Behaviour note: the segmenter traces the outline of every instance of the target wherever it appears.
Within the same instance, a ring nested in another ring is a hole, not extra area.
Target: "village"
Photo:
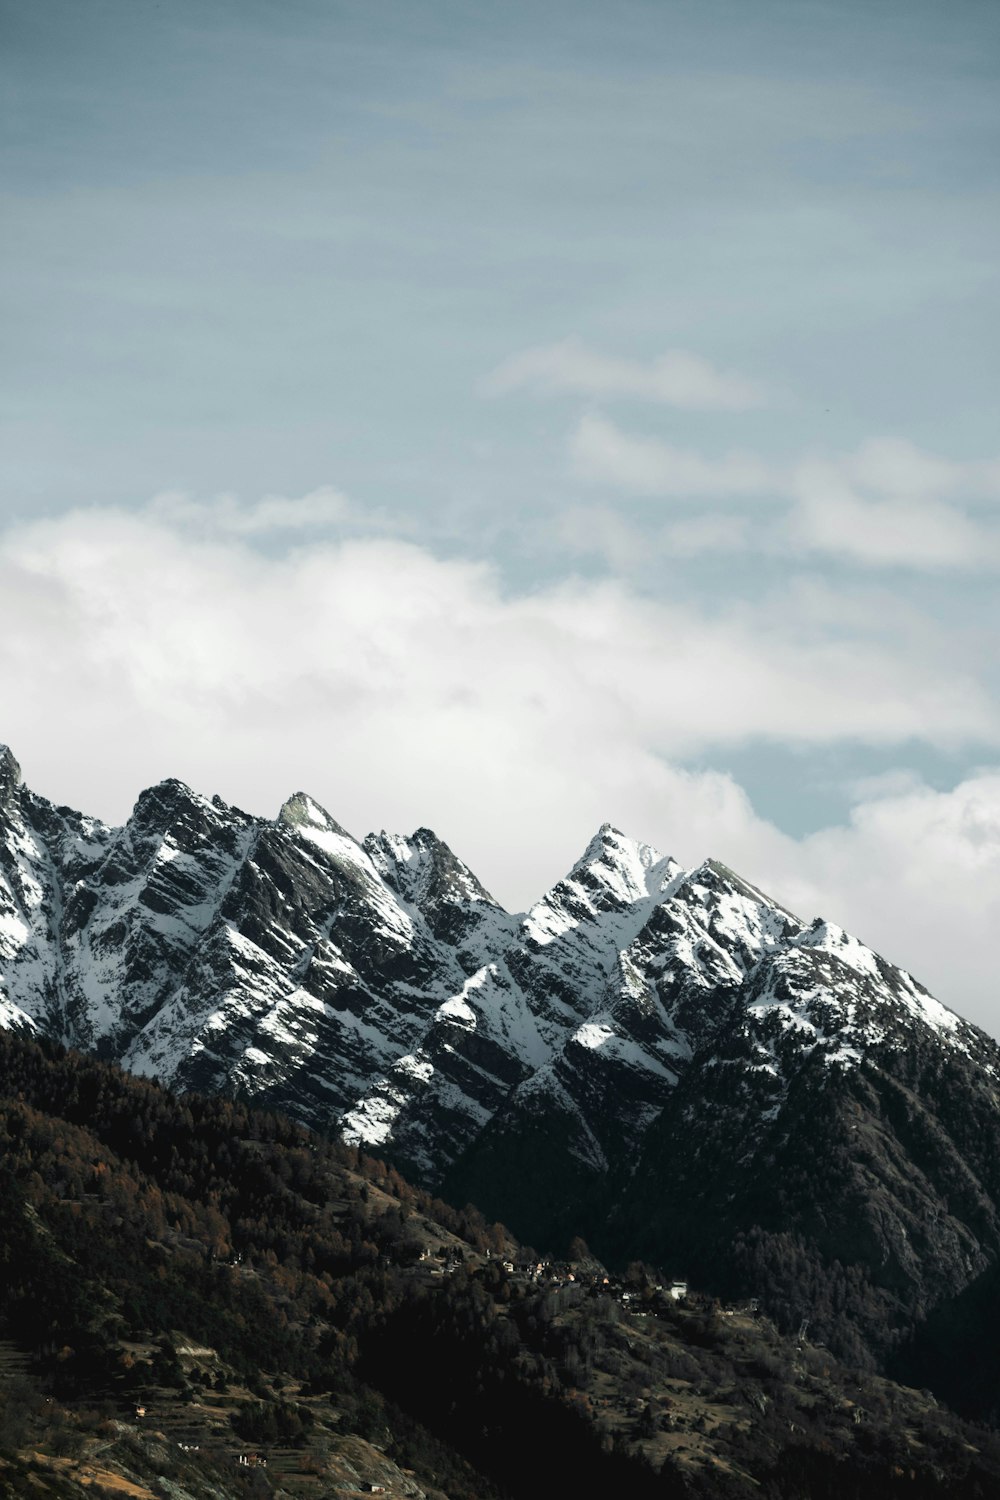
[[[186,1395],[158,1383],[122,1413],[131,1425],[174,1446],[179,1457],[203,1453],[246,1474],[265,1469],[269,1480],[296,1494],[345,1497],[367,1494],[417,1495],[411,1476],[402,1471],[387,1473],[385,1455],[354,1437],[342,1437],[325,1423],[309,1427],[298,1437],[240,1445],[231,1426],[234,1414],[261,1397],[293,1402],[301,1413],[322,1407],[294,1383],[273,1379],[264,1390],[251,1391],[225,1373],[214,1350],[177,1335],[171,1349],[182,1372]],[[422,1245],[411,1266],[394,1269],[421,1284],[441,1285],[462,1270],[506,1282],[513,1288],[555,1299],[554,1315],[595,1299],[607,1305],[616,1322],[669,1319],[712,1315],[756,1320],[760,1315],[756,1298],[731,1307],[690,1288],[685,1279],[655,1278],[650,1268],[631,1268],[626,1276],[614,1274],[594,1260],[542,1259],[490,1251],[470,1255],[456,1241]],[[652,1398],[633,1396],[619,1412],[610,1410],[617,1404],[599,1380],[594,1403],[607,1412],[608,1419],[630,1428],[640,1425]],[[697,1445],[697,1418],[686,1418],[674,1399],[674,1413],[664,1424]],[[128,1351],[137,1362],[157,1361],[158,1348],[136,1344]],[[255,1274],[238,1256],[233,1258],[243,1275]],[[671,1404],[661,1392],[663,1411]]]
[[[710,1311],[722,1317],[753,1316],[760,1312],[759,1298],[752,1297],[733,1303],[725,1303],[711,1295],[692,1290],[685,1279],[656,1279],[661,1274],[645,1267],[625,1276],[611,1273],[599,1263],[522,1257],[515,1260],[487,1249],[484,1253],[485,1262],[493,1264],[514,1283],[542,1290],[572,1289],[585,1292],[591,1296],[610,1298],[636,1317],[654,1314],[668,1303],[677,1304],[703,1312]],[[418,1266],[426,1280],[445,1277],[468,1265],[460,1250],[425,1246],[420,1252]]]

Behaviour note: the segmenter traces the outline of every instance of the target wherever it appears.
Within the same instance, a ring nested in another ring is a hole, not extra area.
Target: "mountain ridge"
[[[1000,1253],[999,1046],[833,922],[802,919],[715,858],[690,869],[604,823],[569,871],[524,914],[507,914],[469,868],[430,830],[354,838],[306,792],[292,794],[274,819],[258,818],[170,779],[144,792],[119,830],[34,795],[8,749],[0,757],[0,1023],[83,1047],[176,1087],[247,1097],[393,1160],[423,1185],[503,1219],[524,1239],[552,1243],[586,1232],[612,1253],[688,1257],[725,1281],[736,1263],[711,1250],[721,1225],[732,1239],[783,1232],[774,1204],[798,1181],[800,1197],[783,1211],[814,1259],[856,1265],[877,1292],[840,1333],[884,1349],[934,1304],[934,1275],[960,1291]],[[849,1226],[817,1160],[812,1189],[796,1164],[803,1140],[826,1130],[858,1206]],[[937,1226],[934,1253],[914,1254],[911,1242],[922,1220]],[[980,1149],[946,1090],[959,1090],[989,1150]],[[929,1138],[948,1169],[914,1166]],[[850,1154],[867,1141],[864,1169]]]

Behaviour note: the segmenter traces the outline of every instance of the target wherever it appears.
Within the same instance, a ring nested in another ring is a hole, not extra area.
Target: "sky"
[[[692,865],[714,855],[808,919],[822,913],[901,964],[961,1013],[1000,1036],[995,934],[1000,933],[1000,262],[1000,8],[991,0],[551,0],[547,5],[440,0],[0,0],[0,406],[0,729],[37,792],[120,822],[142,788],[169,775],[265,816],[301,787],[355,833],[432,826],[511,909],[524,908],[563,875],[604,820]]]

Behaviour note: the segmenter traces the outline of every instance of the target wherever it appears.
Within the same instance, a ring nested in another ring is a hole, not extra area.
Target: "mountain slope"
[[[1000,1255],[1000,1048],[898,969],[828,921],[805,922],[713,859],[691,871],[605,824],[567,875],[523,916],[505,913],[466,866],[430,830],[356,840],[308,796],[298,792],[268,821],[169,781],[142,794],[124,828],[114,830],[29,792],[9,751],[0,752],[0,1022],[96,1051],[173,1085],[255,1099],[347,1141],[384,1152],[422,1183],[507,1221],[526,1239],[547,1245],[583,1232],[622,1261],[637,1253],[721,1286],[761,1292],[789,1323],[805,1316],[793,1266],[814,1286],[809,1313],[844,1350],[885,1352],[943,1297],[959,1291]]]
[[[170,1092],[88,1057],[0,1035],[0,1497],[126,1494],[137,1500],[226,1500],[269,1493],[287,1500],[371,1490],[422,1500],[542,1500],[554,1494],[621,1494],[641,1500],[799,1500],[987,1497],[1000,1483],[997,1436],[961,1423],[924,1394],[845,1366],[805,1339],[784,1339],[760,1315],[691,1293],[680,1304],[639,1268],[623,1283],[589,1257],[537,1270],[504,1230],[430,1200],[381,1164],[238,1102]]]

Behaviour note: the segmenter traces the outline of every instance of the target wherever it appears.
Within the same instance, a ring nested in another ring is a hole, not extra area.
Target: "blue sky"
[[[1000,713],[996,664],[999,477],[1000,9],[991,3],[720,3],[247,3],[45,0],[0,4],[4,48],[0,604],[7,738],[38,789],[117,819],[147,782],[174,773],[262,812],[302,783],[350,827],[433,823],[512,906],[526,903],[563,870],[605,816],[691,861],[714,852],[781,896],[848,924],[983,1024],[999,1029],[987,932],[1000,916]]]

